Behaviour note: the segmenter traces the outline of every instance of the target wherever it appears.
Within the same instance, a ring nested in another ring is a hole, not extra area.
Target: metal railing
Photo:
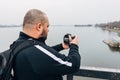
[[[81,67],[79,71],[73,74],[67,75],[67,80],[74,80],[74,76],[80,76],[84,77],[97,78],[102,79],[115,80],[120,80],[120,70],[118,69],[105,68],[93,67]]]

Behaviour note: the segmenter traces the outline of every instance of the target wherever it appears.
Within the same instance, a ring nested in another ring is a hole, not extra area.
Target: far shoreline
[[[115,29],[105,28],[101,28],[110,32],[114,32],[120,34],[120,29]]]

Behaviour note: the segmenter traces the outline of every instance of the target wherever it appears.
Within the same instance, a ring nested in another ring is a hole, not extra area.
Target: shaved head
[[[40,23],[44,24],[46,20],[45,17],[46,14],[39,10],[35,9],[32,9],[28,11],[24,17],[23,26],[24,27],[26,27],[26,25],[33,25],[39,22],[42,22]]]

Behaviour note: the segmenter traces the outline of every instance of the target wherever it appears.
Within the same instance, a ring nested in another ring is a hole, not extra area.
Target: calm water
[[[120,69],[120,63],[119,65],[120,57],[120,51],[113,50],[109,48],[106,44],[103,43],[103,40],[106,39],[116,36],[118,36],[118,34],[113,32],[104,31],[100,28],[90,27],[84,27],[64,26],[52,26],[48,29],[50,29],[48,37],[47,44],[52,46],[53,45],[58,44],[56,43],[61,43],[63,38],[64,34],[69,33],[74,34],[72,35],[77,35],[79,38],[79,45],[80,49],[79,49],[82,59],[81,67],[82,66],[91,66],[96,67],[111,68]],[[21,28],[19,27],[13,27],[11,28],[0,28],[0,38],[1,36],[0,45],[0,51],[6,50],[13,41],[18,38],[19,31],[21,31]],[[92,80],[94,79],[90,79],[85,78],[81,80]],[[63,53],[67,55],[67,51],[64,51],[60,53]],[[100,79],[96,79],[94,80],[98,80]]]

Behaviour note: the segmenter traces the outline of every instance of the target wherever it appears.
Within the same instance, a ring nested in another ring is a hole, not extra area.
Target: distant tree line
[[[120,29],[120,21],[115,21],[114,22],[104,23],[94,25],[97,27],[107,28],[112,29]]]
[[[0,27],[4,28],[5,27],[19,27],[23,25],[1,25],[0,23]]]

